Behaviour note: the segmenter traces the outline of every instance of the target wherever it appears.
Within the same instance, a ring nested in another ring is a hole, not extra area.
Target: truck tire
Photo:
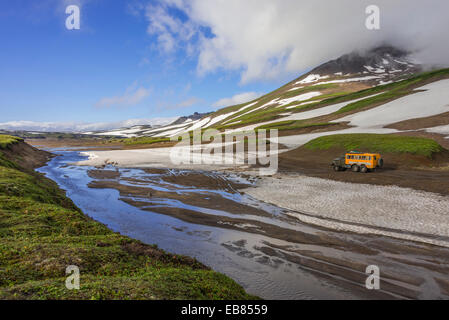
[[[368,172],[368,168],[364,165],[363,164],[360,168],[360,172],[363,173],[367,173]]]
[[[382,168],[384,164],[384,162],[382,158],[380,160],[379,158],[378,167],[381,168]]]
[[[352,164],[351,170],[354,172],[359,172],[360,171],[360,167],[358,165],[354,164],[353,166]]]
[[[335,172],[336,172],[340,171],[340,167],[338,166],[333,166]]]

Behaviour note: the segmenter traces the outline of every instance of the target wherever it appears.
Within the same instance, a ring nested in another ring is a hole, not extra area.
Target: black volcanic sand
[[[118,190],[122,201],[153,213],[167,215],[189,223],[227,229],[238,230],[249,235],[254,234],[266,236],[270,240],[252,248],[245,247],[245,240],[233,241],[222,243],[224,247],[240,255],[261,263],[268,263],[266,256],[271,258],[269,263],[282,264],[286,263],[294,265],[356,294],[362,298],[388,299],[449,298],[449,248],[440,247],[376,235],[365,235],[331,230],[305,224],[280,212],[274,213],[267,207],[252,205],[241,199],[246,196],[237,190],[249,186],[246,183],[227,178],[222,175],[189,171],[179,171],[160,169],[143,169],[144,175],[135,178],[121,175],[119,171],[107,170],[91,170],[88,175],[96,179],[89,184],[90,188],[110,188]],[[368,265],[378,265],[381,270],[381,290],[366,290],[365,283],[367,276],[365,270]]]

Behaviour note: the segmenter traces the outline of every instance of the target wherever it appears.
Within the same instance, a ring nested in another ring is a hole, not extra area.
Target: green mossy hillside
[[[407,153],[417,155],[421,155],[430,158],[436,153],[442,152],[445,149],[432,139],[416,137],[394,135],[392,134],[338,134],[334,135],[322,136],[311,141],[304,145],[305,148],[312,150],[327,150],[333,148],[342,148],[348,151],[354,150],[370,152],[389,153]]]

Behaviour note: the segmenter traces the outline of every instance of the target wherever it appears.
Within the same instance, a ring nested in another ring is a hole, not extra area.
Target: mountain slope
[[[143,137],[147,139],[165,139],[195,130],[212,128],[229,133],[257,129],[279,129],[281,138],[281,143],[291,148],[296,147],[324,134],[339,133],[396,133],[401,131],[394,124],[414,119],[414,128],[430,132],[449,135],[449,122],[437,121],[439,127],[424,126],[430,119],[422,120],[424,125],[420,126],[421,118],[434,118],[449,111],[447,104],[449,100],[449,69],[445,69],[421,73],[421,66],[411,61],[407,52],[391,47],[379,47],[367,52],[359,53],[354,52],[323,64],[276,90],[247,103],[227,107],[197,119],[189,118],[181,118],[169,125],[145,130],[130,132],[134,138]]]
[[[314,107],[318,107],[318,103],[325,105],[329,99],[344,97],[352,93],[395,82],[409,77],[419,71],[421,67],[411,61],[406,52],[392,47],[381,47],[367,52],[347,54],[335,60],[327,62],[276,90],[250,102],[225,108],[196,120],[177,121],[171,125],[147,131],[145,135],[157,137],[171,136],[200,128],[234,129],[243,128],[248,125],[258,123],[263,124],[269,121],[274,120]]]

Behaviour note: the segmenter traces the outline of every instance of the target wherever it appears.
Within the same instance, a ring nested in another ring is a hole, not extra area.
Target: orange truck
[[[354,172],[359,172],[366,173],[370,171],[374,171],[375,169],[383,167],[383,160],[380,154],[376,153],[365,153],[354,151],[349,152],[344,155],[338,158],[334,159],[331,165],[335,171],[344,171],[350,169]]]

